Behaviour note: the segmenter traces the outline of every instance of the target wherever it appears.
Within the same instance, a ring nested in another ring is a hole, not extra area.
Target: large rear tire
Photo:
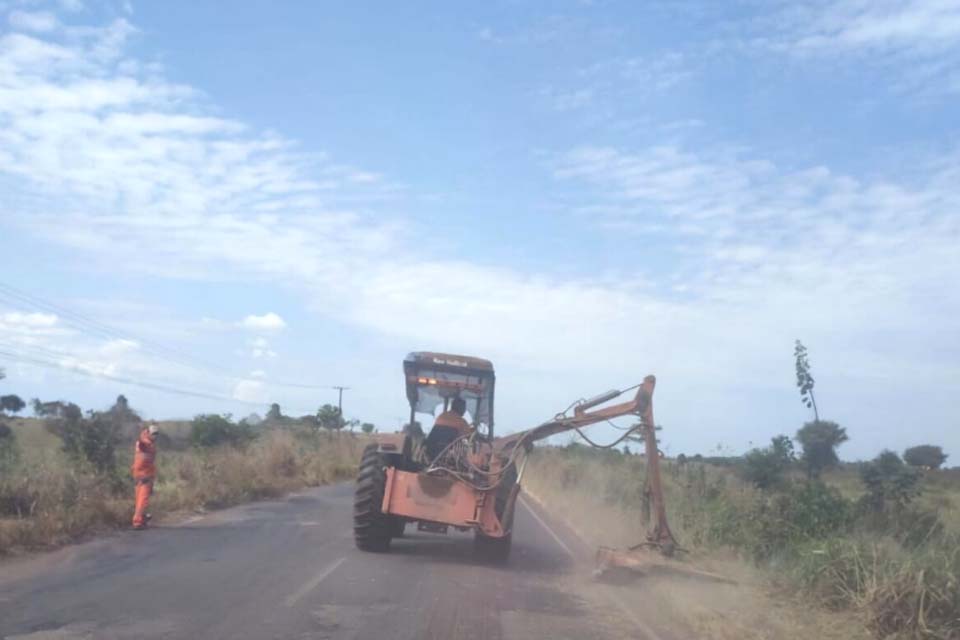
[[[505,564],[509,558],[512,546],[512,530],[516,500],[510,499],[516,483],[517,475],[516,467],[512,467],[505,472],[503,480],[497,490],[495,497],[495,511],[503,526],[508,532],[505,536],[498,538],[487,536],[479,531],[475,532],[474,545],[475,553],[482,560],[496,564]]]
[[[391,516],[382,512],[382,505],[386,483],[385,460],[378,450],[377,445],[370,445],[364,450],[359,469],[355,493],[354,512],[354,534],[356,546],[361,550],[373,552],[385,552],[389,547],[391,538],[395,531],[395,525]]]

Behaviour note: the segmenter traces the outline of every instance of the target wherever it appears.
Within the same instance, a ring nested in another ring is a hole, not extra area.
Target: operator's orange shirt
[[[145,479],[153,479],[156,475],[155,459],[156,457],[156,444],[150,439],[148,430],[144,429],[140,434],[135,446],[134,461],[131,469],[133,477],[138,480]]]
[[[434,427],[442,426],[443,427],[449,427],[457,430],[460,436],[469,434],[472,428],[463,417],[453,411],[446,411],[437,416]]]

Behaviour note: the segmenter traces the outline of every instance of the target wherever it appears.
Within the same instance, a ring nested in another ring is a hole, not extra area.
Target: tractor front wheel
[[[371,445],[364,450],[359,469],[355,493],[354,510],[354,534],[356,546],[361,550],[375,552],[383,552],[388,549],[391,538],[396,533],[396,525],[392,516],[382,513],[382,505],[386,483],[385,460],[378,450],[377,445]]]

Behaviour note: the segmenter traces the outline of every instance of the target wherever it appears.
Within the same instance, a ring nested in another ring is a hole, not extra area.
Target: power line
[[[120,339],[136,342],[145,351],[165,360],[198,370],[211,371],[233,380],[246,380],[246,377],[237,375],[233,371],[186,354],[177,349],[169,347],[159,342],[112,327],[85,315],[16,288],[0,281],[0,299],[12,300],[16,303],[25,304],[33,308],[59,315],[69,325],[82,332],[109,339]],[[330,388],[320,385],[262,380],[265,385],[316,390]]]
[[[179,388],[163,383],[158,383],[94,371],[76,366],[72,366],[44,358],[39,356],[12,352],[2,348],[6,345],[0,345],[0,355],[14,361],[52,369],[57,369],[84,376],[97,379],[102,379],[177,395],[235,403],[258,407],[262,407],[269,403],[247,401],[223,395]],[[314,412],[297,410],[296,412],[309,414]]]

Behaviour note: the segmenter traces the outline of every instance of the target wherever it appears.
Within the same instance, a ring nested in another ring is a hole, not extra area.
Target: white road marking
[[[346,556],[337,560],[323,569],[315,576],[294,593],[289,596],[284,600],[287,607],[292,607],[300,600],[316,587],[342,564],[346,561]]]
[[[662,638],[648,625],[641,620],[618,595],[609,588],[604,589],[605,594],[646,637],[649,640],[662,640]],[[554,540],[571,558],[576,559],[575,555],[572,551],[552,529],[531,507],[522,494],[518,498],[527,510],[540,525],[543,529],[549,533]]]
[[[564,542],[549,526],[530,506],[522,494],[518,498],[527,510],[540,525],[569,556],[575,560],[576,556],[574,553]]]

